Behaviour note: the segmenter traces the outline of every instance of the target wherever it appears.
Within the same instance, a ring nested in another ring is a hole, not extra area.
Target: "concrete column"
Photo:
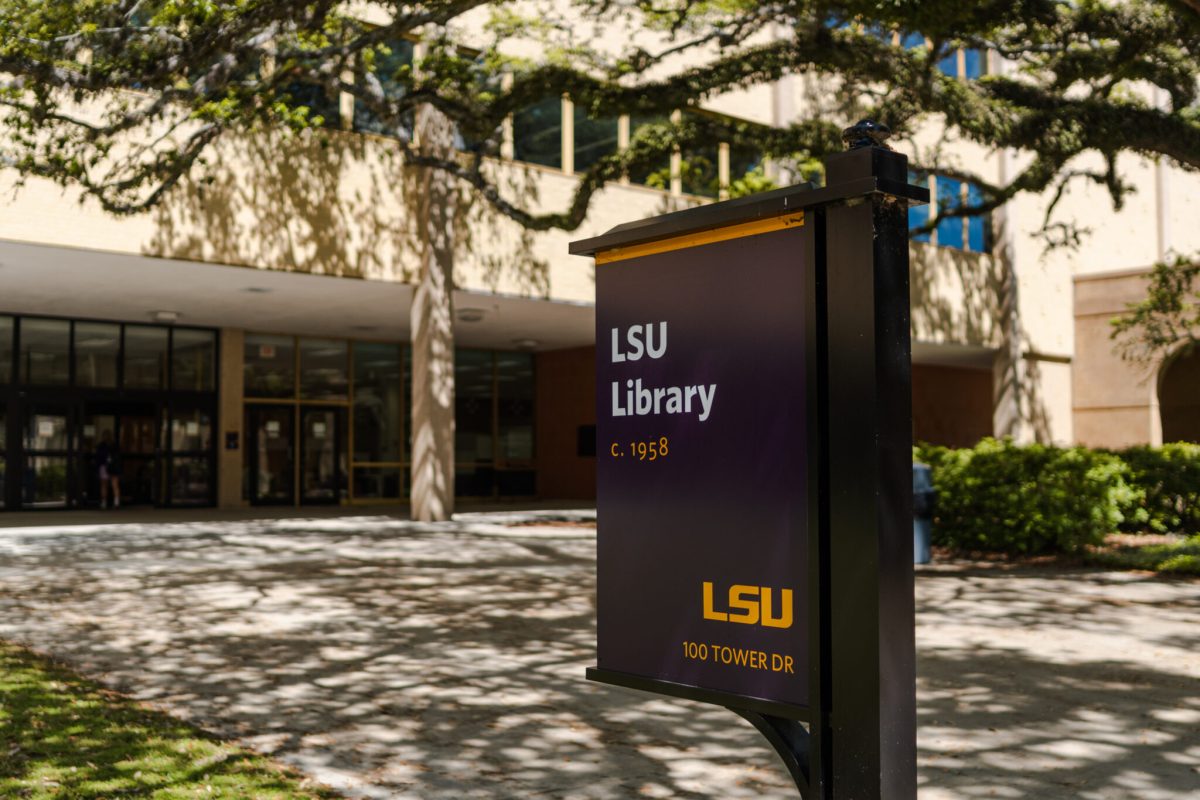
[[[670,157],[670,194],[677,197],[681,195],[683,190],[682,183],[682,156],[679,148],[676,146]],[[670,117],[671,122],[676,125],[680,124],[682,120],[682,112],[678,109],[673,111]]]
[[[728,142],[720,142],[718,145],[718,166],[719,200],[729,199],[729,188],[731,180],[730,169],[730,147]]]
[[[220,333],[218,378],[219,384],[217,440],[217,503],[219,508],[237,508],[244,505],[242,494],[244,449],[246,445],[246,433],[243,429],[244,411],[244,381],[243,374],[244,352],[244,331],[237,329],[222,329]],[[226,446],[231,437],[236,437],[237,446],[234,450]]]
[[[454,382],[453,281],[454,230],[459,191],[454,178],[439,169],[414,166],[412,194],[421,264],[411,306],[412,384],[411,404],[412,448],[411,515],[415,521],[449,520],[454,511]],[[417,108],[416,123],[422,153],[452,158],[453,123],[430,105]]]
[[[1154,160],[1155,184],[1155,200],[1157,247],[1157,261],[1166,262],[1172,250],[1170,224],[1169,186],[1168,181],[1169,167],[1164,157],[1160,156]],[[1155,105],[1161,110],[1168,113],[1170,103],[1169,96],[1163,89],[1154,88]]]
[[[568,95],[564,94],[561,101],[561,155],[562,169],[564,173],[570,175],[574,174],[574,107],[573,102]]]
[[[617,136],[617,143],[618,151],[622,153],[629,149],[631,138],[631,126],[630,115],[623,114],[618,117]],[[618,182],[622,185],[629,185],[629,179],[627,174],[623,174]]]
[[[355,97],[348,92],[339,92],[339,102],[340,124],[341,129],[347,131],[353,130],[355,103]],[[354,75],[352,69],[346,69],[341,73],[340,78],[343,82],[348,84],[354,82]]]
[[[508,114],[502,122],[501,131],[500,158],[512,161],[515,157],[515,135],[513,114]],[[507,92],[512,90],[514,83],[514,75],[510,72],[504,72],[501,76],[501,90]]]

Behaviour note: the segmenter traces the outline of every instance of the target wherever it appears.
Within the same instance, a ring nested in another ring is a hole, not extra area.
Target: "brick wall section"
[[[596,424],[595,390],[595,347],[586,347],[538,353],[536,357],[536,442],[538,473],[538,497],[546,499],[579,499],[590,500],[595,498],[596,458],[578,456],[579,426]]]

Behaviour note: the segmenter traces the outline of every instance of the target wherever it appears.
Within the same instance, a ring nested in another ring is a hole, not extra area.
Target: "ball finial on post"
[[[848,151],[866,147],[880,147],[886,149],[892,149],[885,143],[891,134],[890,128],[884,124],[868,119],[864,119],[843,130],[842,139]]]

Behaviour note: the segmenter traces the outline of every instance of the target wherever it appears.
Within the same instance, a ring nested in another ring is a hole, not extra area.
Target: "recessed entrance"
[[[1200,349],[1194,348],[1168,361],[1162,370],[1159,387],[1159,398],[1163,439],[1164,443],[1181,441],[1200,443]]]
[[[84,404],[81,414],[75,472],[78,490],[78,505],[97,506],[101,504],[102,496],[96,454],[105,442],[116,445],[117,457],[113,463],[120,475],[121,505],[155,504],[165,497],[160,460],[162,448],[156,437],[160,429],[160,411],[154,403],[125,403],[99,402]]]
[[[216,344],[215,332],[203,329],[46,318],[0,316],[0,508],[13,509],[93,508],[115,504],[116,490],[111,481],[102,492],[98,453],[107,453],[105,471],[117,475],[121,506],[154,505],[211,505],[214,493],[213,444]]]
[[[339,407],[280,404],[248,404],[246,408],[247,454],[247,496],[251,503],[257,505],[292,505],[298,502],[303,505],[338,504],[342,498],[346,481],[344,433],[346,413]]]

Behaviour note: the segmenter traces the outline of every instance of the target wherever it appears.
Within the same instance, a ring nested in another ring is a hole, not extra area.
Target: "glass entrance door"
[[[6,483],[7,459],[7,442],[8,438],[7,423],[7,406],[8,400],[0,394],[0,509],[7,507],[10,502],[8,496],[9,489]]]
[[[113,449],[113,465],[118,475],[122,506],[163,504],[164,498],[162,489],[161,456],[163,446],[159,410],[154,402],[90,402],[85,402],[79,429],[77,463],[78,505],[100,506],[102,496],[99,486],[99,469],[94,456],[104,441]]]
[[[22,506],[29,509],[67,507],[71,498],[69,482],[69,461],[71,452],[70,431],[71,414],[68,407],[50,403],[34,402],[27,407],[24,415],[22,484],[20,493]]]
[[[317,407],[302,407],[300,431],[301,443],[301,502],[305,504],[336,504],[341,500],[345,479],[344,450],[342,442],[342,433],[344,410],[339,408]]]
[[[294,449],[294,407],[279,405],[248,405],[246,409],[249,465],[248,476],[248,493],[251,503],[261,505],[293,504],[295,500],[294,481],[295,474]]]

